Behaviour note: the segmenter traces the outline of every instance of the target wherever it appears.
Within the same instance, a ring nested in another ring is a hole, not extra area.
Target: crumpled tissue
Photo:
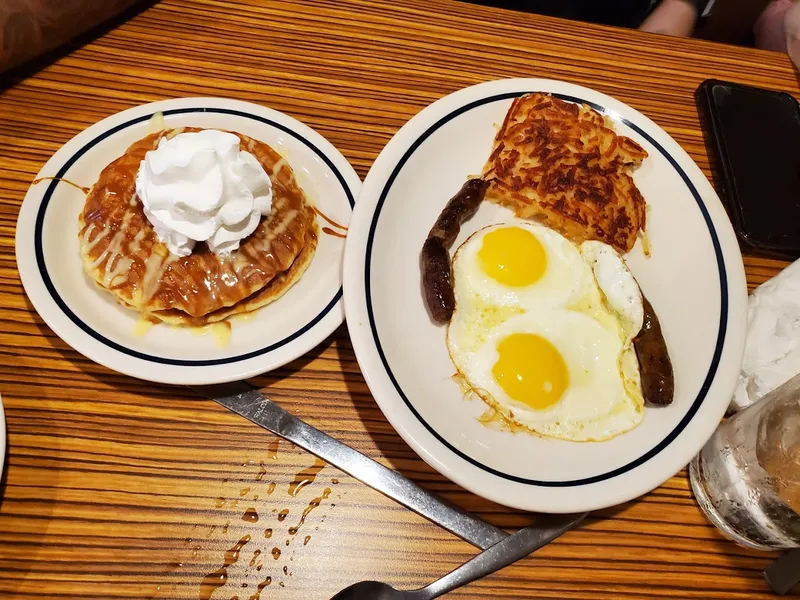
[[[749,297],[748,316],[748,328],[743,365],[729,410],[734,412],[750,405],[800,372],[800,259],[773,278],[759,286]]]

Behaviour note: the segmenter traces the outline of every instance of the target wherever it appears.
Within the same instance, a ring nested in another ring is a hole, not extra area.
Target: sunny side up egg
[[[632,340],[642,327],[643,306],[640,288],[615,249],[600,242],[585,242],[578,246],[546,227],[527,222],[490,226],[475,233],[460,246],[452,260],[456,308],[447,331],[448,351],[463,383],[509,421],[540,434],[573,441],[601,441],[634,428],[643,420],[643,401],[638,364]]]

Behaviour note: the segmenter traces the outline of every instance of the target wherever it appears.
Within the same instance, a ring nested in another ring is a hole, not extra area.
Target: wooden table
[[[449,0],[329,0],[285,1],[165,0],[28,76],[3,80],[0,90],[0,379],[9,432],[8,465],[0,515],[0,596],[4,598],[180,598],[247,599],[260,597],[326,599],[350,582],[372,578],[411,588],[426,583],[468,559],[475,549],[327,465],[294,497],[288,492],[298,473],[315,465],[314,458],[189,391],[145,383],[109,371],[72,351],[41,322],[22,290],[14,260],[14,223],[26,189],[45,160],[72,136],[105,116],[138,104],[170,97],[209,95],[249,100],[283,111],[316,128],[344,153],[362,176],[393,133],[421,108],[445,94],[488,79],[519,76],[556,78],[586,85],[619,98],[660,123],[707,171],[708,163],[692,95],[698,84],[709,76],[800,93],[790,60],[778,54],[598,27],[484,8]],[[760,572],[773,556],[744,550],[723,539],[698,511],[683,472],[640,500],[594,514],[583,526],[528,559],[453,596],[468,598],[770,598]],[[373,402],[358,367],[344,326],[306,357],[254,381],[282,405],[318,427],[498,525],[519,528],[527,517],[469,494],[434,473],[396,435]],[[747,259],[748,278],[755,285],[778,271],[780,262]],[[331,490],[294,537],[287,531],[326,489]],[[223,586],[217,573],[240,540],[245,540]]]

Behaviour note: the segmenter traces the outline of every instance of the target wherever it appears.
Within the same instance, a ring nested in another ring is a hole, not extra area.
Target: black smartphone
[[[698,108],[712,156],[712,167],[718,190],[726,206],[742,246],[753,253],[792,259],[800,257],[800,104],[789,94],[715,80],[707,80],[700,85],[696,94]]]

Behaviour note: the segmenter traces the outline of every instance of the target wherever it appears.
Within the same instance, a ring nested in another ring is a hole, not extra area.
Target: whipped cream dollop
[[[240,148],[240,139],[232,133],[214,130],[203,130],[198,132],[182,133],[170,139],[162,138],[156,149],[148,152],[140,165],[136,181],[136,192],[143,204],[145,214],[159,238],[174,255],[189,256],[197,242],[205,242],[211,251],[219,255],[225,255],[237,249],[241,241],[256,229],[262,216],[270,213],[272,205],[272,184],[265,170],[252,154]]]

